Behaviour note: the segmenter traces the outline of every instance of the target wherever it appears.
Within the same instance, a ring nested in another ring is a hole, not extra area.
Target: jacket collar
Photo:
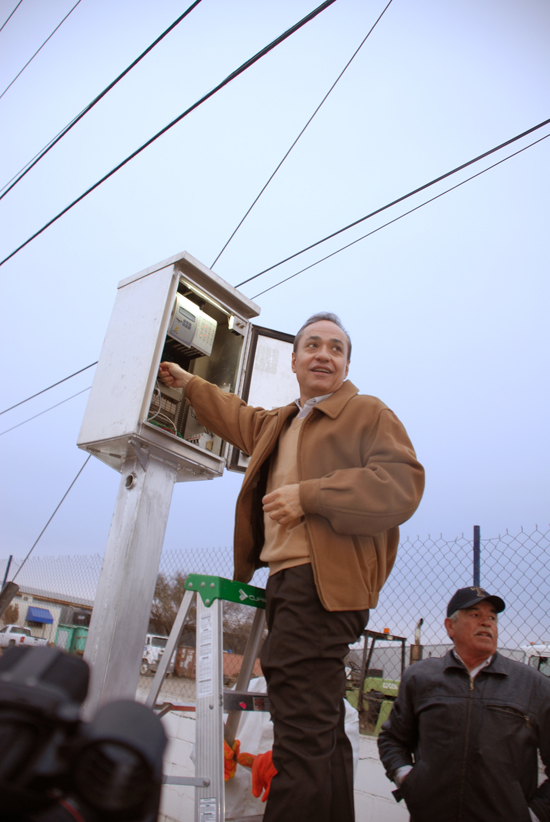
[[[317,405],[315,405],[313,410],[317,410],[323,413],[332,419],[337,418],[350,400],[352,398],[360,392],[351,381],[346,380],[341,387],[327,398]]]
[[[490,664],[482,669],[479,673],[493,673],[505,675],[509,674],[503,658],[496,650]],[[445,655],[444,660],[444,668],[445,672],[449,668],[457,668],[468,673],[466,668],[462,661],[456,658],[450,649]]]

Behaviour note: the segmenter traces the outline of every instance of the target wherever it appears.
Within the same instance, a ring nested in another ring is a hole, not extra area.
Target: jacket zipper
[[[315,583],[319,597],[323,607],[326,607],[322,593],[317,579],[314,548],[312,536],[308,525],[306,516],[304,514],[304,521],[305,529],[308,535],[310,550],[310,560],[313,572]],[[302,422],[298,436],[297,447],[297,463],[298,483],[301,483],[301,447],[304,434],[304,429],[308,422],[311,422],[312,416],[315,412],[313,408],[306,416]]]
[[[513,716],[524,719],[526,724],[526,727],[530,729],[531,725],[529,716],[524,714],[519,710],[514,710],[509,708],[492,705],[491,704],[490,708],[497,711]]]
[[[277,442],[279,436],[283,426],[287,420],[291,415],[288,415],[283,421],[280,427],[276,426],[276,432],[274,435],[265,446],[259,457],[256,472],[259,479],[260,470],[265,460],[265,456],[272,444]],[[236,543],[239,522],[236,516],[234,528],[234,539]],[[254,494],[256,486],[250,486],[250,492],[253,496]],[[261,545],[257,555],[258,560],[262,549]],[[252,538],[253,544],[253,552],[255,547],[254,542],[254,534]],[[272,453],[275,447],[273,447],[270,453]]]
[[[464,745],[461,775],[459,799],[458,806],[458,814],[457,818],[459,821],[462,817],[462,807],[464,791],[465,779],[466,762],[469,732],[469,728],[471,716],[472,694],[474,687],[474,679],[469,675],[468,707],[467,714],[466,727],[464,739]]]

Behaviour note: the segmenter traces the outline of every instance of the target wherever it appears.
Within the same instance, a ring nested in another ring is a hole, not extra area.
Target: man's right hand
[[[161,382],[170,387],[177,388],[185,388],[193,375],[183,369],[177,364],[170,362],[162,362],[159,367],[159,372],[158,376]]]

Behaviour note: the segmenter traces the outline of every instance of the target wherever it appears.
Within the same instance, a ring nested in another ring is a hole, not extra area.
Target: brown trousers
[[[352,749],[344,729],[345,659],[349,644],[356,641],[368,623],[369,611],[328,612],[322,605],[317,594],[311,564],[279,571],[269,578],[266,590],[266,614],[269,633],[261,651],[261,661],[271,703],[274,728],[273,761],[278,773],[272,780],[264,822],[354,822],[353,771]]]

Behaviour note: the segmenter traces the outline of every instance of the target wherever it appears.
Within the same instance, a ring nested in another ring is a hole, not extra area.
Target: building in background
[[[72,652],[80,653],[83,649],[92,611],[93,601],[86,599],[46,591],[25,586],[21,588],[2,618],[1,625],[13,624],[30,628],[33,635]]]

